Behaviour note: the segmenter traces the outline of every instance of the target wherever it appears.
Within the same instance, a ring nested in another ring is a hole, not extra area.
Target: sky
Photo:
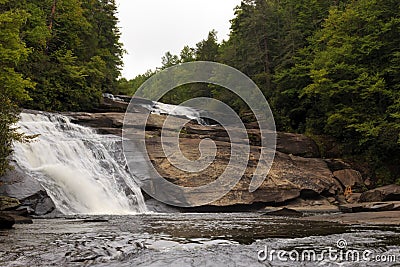
[[[208,32],[214,29],[218,32],[218,42],[228,38],[230,27],[230,20],[234,18],[234,8],[240,4],[241,0],[117,0],[118,10],[119,26],[122,34],[121,40],[127,53],[124,57],[124,67],[122,73],[122,77],[129,79],[134,78],[136,75],[145,73],[149,69],[153,70],[161,65],[161,58],[168,50],[173,54],[179,54],[182,48],[186,45],[193,47],[199,42],[208,37]]]

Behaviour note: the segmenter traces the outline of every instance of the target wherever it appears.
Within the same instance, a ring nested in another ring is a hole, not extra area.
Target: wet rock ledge
[[[206,209],[212,210],[216,207],[243,207],[278,206],[292,205],[295,201],[300,206],[314,206],[323,210],[337,210],[340,204],[356,203],[360,201],[361,193],[367,190],[369,184],[364,182],[369,178],[363,176],[349,164],[339,159],[322,159],[318,146],[313,140],[305,135],[277,132],[277,150],[274,162],[267,178],[258,190],[254,192],[249,192],[248,188],[260,154],[260,132],[256,123],[245,124],[248,133],[251,146],[250,160],[247,169],[240,182],[224,197],[210,204]],[[200,125],[193,121],[187,123],[180,134],[180,148],[186,157],[193,160],[200,157],[198,148],[200,141],[207,138],[214,140],[217,147],[216,161],[201,173],[187,173],[175,168],[163,153],[160,134],[162,129],[166,131],[177,131],[173,129],[166,129],[162,127],[167,116],[152,114],[147,122],[146,129],[146,144],[151,161],[155,167],[164,178],[175,184],[187,187],[192,187],[207,184],[213,181],[222,174],[229,162],[231,144],[227,132],[220,126],[208,126]],[[127,103],[123,101],[114,101],[107,99],[101,113],[69,113],[75,123],[92,127],[97,129],[99,133],[121,135],[123,122]],[[352,194],[344,196],[346,187],[354,188]],[[136,112],[135,117],[145,116],[140,107]],[[202,197],[190,199],[190,203],[196,204]],[[142,125],[132,125],[132,127],[139,127]]]

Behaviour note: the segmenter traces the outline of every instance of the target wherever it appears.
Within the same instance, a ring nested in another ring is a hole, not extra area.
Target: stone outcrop
[[[220,207],[240,205],[249,205],[258,203],[281,204],[297,199],[315,199],[321,196],[331,198],[340,203],[343,193],[343,187],[362,184],[362,176],[356,171],[351,169],[348,164],[339,159],[321,159],[318,145],[310,138],[301,134],[277,133],[277,150],[271,169],[262,185],[254,192],[249,192],[249,186],[258,162],[260,151],[260,132],[256,123],[247,123],[246,127],[249,138],[251,149],[246,171],[236,186],[222,198],[209,205]],[[216,158],[209,167],[198,173],[185,172],[176,168],[168,159],[164,153],[160,143],[160,134],[162,130],[176,133],[177,129],[169,129],[164,126],[165,115],[151,114],[146,124],[146,143],[150,159],[154,166],[163,177],[172,183],[186,187],[194,187],[207,184],[217,179],[224,171],[230,160],[231,146],[229,136],[222,126],[208,126],[200,125],[193,121],[186,123],[180,134],[180,147],[183,154],[189,159],[194,160],[199,158],[199,144],[204,139],[213,139],[217,147]],[[13,173],[4,179],[4,185],[0,187],[0,195],[6,195],[19,199],[23,208],[33,209],[35,214],[42,215],[52,212],[55,208],[53,203],[39,183],[24,174]],[[105,99],[103,113],[63,113],[71,118],[72,122],[97,129],[98,133],[121,135],[127,105],[127,99],[123,99],[124,101]],[[148,117],[143,107],[137,106],[130,127],[142,128],[141,123]],[[389,197],[398,195],[391,193],[365,193],[360,198],[382,200]],[[195,204],[202,196],[192,198],[191,203]]]
[[[381,187],[365,192],[361,195],[360,200],[362,202],[372,202],[393,201],[400,201],[400,186],[398,185],[387,185],[389,186],[385,186]]]
[[[316,158],[308,159],[277,152],[271,169],[266,179],[258,190],[254,192],[249,192],[249,185],[256,167],[259,156],[259,150],[253,147],[251,151],[249,164],[244,175],[235,188],[222,198],[210,205],[216,206],[247,205],[261,202],[266,203],[280,203],[300,197],[303,193],[311,195],[334,195],[341,190],[341,186],[332,174],[324,161]],[[216,143],[218,148],[216,159],[210,167],[199,173],[188,173],[177,169],[172,164],[163,154],[159,138],[155,137],[147,141],[147,149],[151,160],[158,171],[164,178],[175,184],[186,187],[193,187],[207,184],[217,179],[222,173],[229,162],[230,143],[217,141]],[[198,146],[200,140],[196,140],[185,138],[180,138],[180,146],[184,155],[190,159],[195,159],[199,157]]]
[[[55,209],[55,205],[39,182],[28,174],[26,174],[15,165],[15,170],[8,172],[5,176],[1,177],[0,195],[11,197],[15,199],[19,200],[21,208],[25,208],[33,211],[34,214],[39,215],[43,215],[47,214],[51,212]],[[14,207],[14,209],[18,207]]]
[[[105,113],[64,113],[72,118],[72,122],[97,129],[101,133],[107,133],[121,135],[125,114],[126,113],[109,112]],[[290,154],[307,158],[320,158],[320,153],[318,147],[312,139],[304,135],[278,132],[277,135],[277,151],[287,154]],[[188,122],[183,129],[188,138],[194,139],[198,138],[202,139],[206,138],[210,138],[217,141],[228,142],[230,141],[228,134],[222,126],[208,126],[200,125],[194,122]],[[163,115],[151,114],[147,122],[146,129],[152,131],[160,131],[167,116]],[[254,146],[260,146],[260,131],[251,124],[246,126],[249,137],[250,144]],[[137,122],[145,121],[145,115],[143,111],[140,107],[135,107],[138,109],[135,114],[137,118]],[[139,124],[135,127],[142,127]]]
[[[334,177],[338,179],[344,187],[353,187],[357,185],[363,185],[363,181],[361,173],[357,171],[350,169],[343,169],[345,170],[340,170],[333,172]]]
[[[246,126],[249,136],[251,148],[250,160],[246,172],[236,187],[221,199],[210,204],[216,206],[250,205],[256,203],[281,203],[301,197],[305,198],[322,195],[333,196],[342,191],[342,186],[334,177],[326,162],[319,158],[320,154],[316,143],[311,139],[303,135],[298,134],[278,133],[277,146],[277,151],[274,162],[268,176],[259,189],[254,192],[249,192],[249,185],[256,167],[259,154],[260,134],[256,125],[251,124]],[[185,125],[180,135],[180,146],[184,155],[188,158],[196,160],[199,156],[198,148],[201,140],[208,138],[214,140],[218,147],[216,159],[210,167],[199,173],[189,173],[176,169],[166,157],[160,145],[160,135],[161,129],[168,131],[177,131],[173,129],[168,129],[163,126],[166,116],[152,114],[147,122],[146,131],[148,152],[154,166],[163,177],[173,183],[186,187],[192,187],[207,184],[215,180],[222,173],[229,162],[230,154],[230,141],[227,133],[222,126],[208,126],[200,125],[194,122],[190,122]],[[79,113],[69,114],[76,123],[97,128],[100,133],[121,134],[121,129],[125,114],[121,113],[111,112],[107,113]],[[145,114],[139,110],[135,115],[135,120],[131,122],[131,127],[141,128],[140,122],[144,121]]]
[[[279,132],[277,135],[277,148],[276,146],[277,151],[288,154],[309,158],[319,158],[320,154],[319,149],[316,143],[310,138],[304,135],[291,133],[285,133]]]

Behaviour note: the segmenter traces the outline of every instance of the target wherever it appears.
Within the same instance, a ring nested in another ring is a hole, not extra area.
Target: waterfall
[[[21,113],[21,119],[17,125],[21,131],[29,135],[39,135],[31,143],[14,143],[14,158],[16,162],[27,174],[31,175],[39,181],[54,202],[58,210],[64,214],[70,215],[77,214],[103,214],[121,215],[142,213],[147,211],[141,191],[134,179],[126,169],[126,163],[122,153],[121,138],[114,136],[99,135],[92,129],[71,123],[69,118],[61,115],[42,113],[33,114],[29,113]]]

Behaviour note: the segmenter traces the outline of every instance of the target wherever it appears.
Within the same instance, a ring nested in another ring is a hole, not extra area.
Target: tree
[[[318,100],[316,107],[320,113],[318,124],[309,119],[308,127],[310,131],[329,135],[334,137],[346,144],[348,153],[365,155],[368,160],[378,172],[383,168],[392,175],[379,177],[382,183],[393,182],[400,170],[398,166],[400,147],[400,91],[399,82],[400,70],[399,66],[400,52],[400,17],[399,13],[400,5],[398,1],[390,0],[362,0],[352,2],[343,11],[338,8],[333,8],[323,26],[322,30],[317,32],[314,38],[314,46],[315,56],[310,66],[311,84],[304,88],[303,94],[308,97],[312,97]]]
[[[213,30],[209,32],[207,39],[202,40],[201,42],[197,43],[195,51],[195,59],[198,61],[216,61],[218,56],[219,50],[219,46],[217,38],[217,31]]]
[[[116,6],[115,1],[93,0],[46,0],[42,1],[36,0],[26,0],[23,4],[30,15],[22,30],[23,39],[32,50],[27,63],[17,69],[37,84],[36,88],[28,90],[33,101],[23,104],[28,108],[44,110],[91,110],[99,104],[102,92],[110,92],[114,93],[119,89],[117,80],[120,74],[121,59],[123,52],[122,46],[119,42],[120,34],[117,27]]]
[[[0,177],[4,174],[9,167],[9,157],[12,152],[12,143],[15,141],[23,141],[25,138],[23,134],[19,133],[14,125],[18,120],[19,110],[16,105],[29,98],[26,89],[33,87],[33,83],[27,79],[21,74],[15,71],[16,66],[22,62],[27,58],[29,51],[20,38],[20,31],[21,27],[29,15],[24,10],[13,8],[13,3],[4,0],[0,2],[0,140],[1,144],[0,149]]]

